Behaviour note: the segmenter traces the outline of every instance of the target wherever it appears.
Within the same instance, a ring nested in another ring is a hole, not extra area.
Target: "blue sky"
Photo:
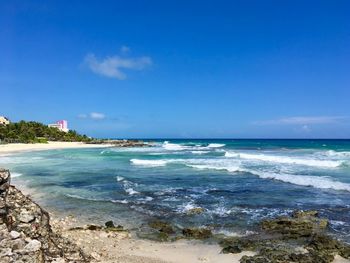
[[[5,115],[15,122],[22,119],[48,123],[61,119],[67,119],[71,128],[92,136],[105,137],[124,137],[155,138],[159,137],[222,138],[350,138],[350,1],[342,1],[184,1],[63,1],[0,1],[0,86],[1,96],[0,115]]]

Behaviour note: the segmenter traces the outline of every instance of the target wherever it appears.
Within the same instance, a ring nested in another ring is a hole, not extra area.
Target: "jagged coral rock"
[[[52,231],[51,227],[49,214],[38,205],[13,186],[10,185],[10,174],[8,170],[0,169],[0,252],[1,262],[30,262],[34,263],[49,262],[90,262],[90,257],[84,254],[81,249],[71,242]]]

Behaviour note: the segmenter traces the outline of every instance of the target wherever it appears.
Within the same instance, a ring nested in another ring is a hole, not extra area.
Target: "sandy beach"
[[[238,263],[240,258],[244,255],[254,255],[254,252],[247,251],[237,254],[226,254],[220,253],[222,248],[216,244],[206,244],[200,241],[181,240],[174,242],[157,242],[139,239],[135,237],[127,231],[115,232],[109,232],[102,230],[68,230],[71,228],[77,226],[77,219],[73,217],[67,217],[65,218],[52,220],[53,229],[75,243],[82,248],[84,252],[91,255],[95,258],[94,262],[115,263],[113,262],[124,263],[204,263],[202,262],[213,263],[217,262],[224,263]]]
[[[105,144],[88,144],[81,142],[66,142],[50,141],[47,143],[25,144],[23,143],[1,144],[0,145],[0,155],[17,153],[20,152],[26,152],[35,151],[48,150],[63,149],[84,148],[93,148],[110,147],[113,145]]]

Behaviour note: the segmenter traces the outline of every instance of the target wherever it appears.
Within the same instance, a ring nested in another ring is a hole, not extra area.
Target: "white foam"
[[[225,146],[225,144],[213,143],[211,143],[207,146],[210,148],[220,148]]]
[[[119,182],[124,180],[125,178],[121,176],[116,176],[116,180]]]
[[[206,151],[199,150],[195,151],[191,151],[192,154],[200,154],[198,155],[209,153],[209,151]]]
[[[179,206],[177,210],[182,213],[186,213],[193,209],[197,208],[201,208],[200,207],[195,205],[192,202]]]
[[[178,151],[185,150],[191,148],[188,146],[180,145],[178,144],[170,143],[167,141],[165,141],[162,146],[163,148],[167,150]]]
[[[266,179],[272,179],[281,181],[297,185],[305,186],[309,186],[321,189],[330,189],[348,191],[350,192],[350,184],[345,183],[333,180],[328,177],[316,176],[309,176],[289,174],[282,174],[266,172],[258,171],[250,171],[251,173],[256,175],[261,178]]]
[[[20,173],[12,172],[11,175],[12,178],[14,178],[22,176],[22,174]]]
[[[139,192],[134,190],[134,189],[130,187],[131,188],[126,188],[125,191],[126,192],[130,195],[140,194],[139,193]]]
[[[235,152],[226,152],[224,157],[233,158],[237,158],[251,160],[256,160],[260,161],[277,163],[290,164],[294,164],[301,165],[318,167],[325,168],[334,168],[339,166],[343,163],[340,161],[312,159],[311,159],[307,157],[303,158],[298,158],[286,156],[271,155],[259,154],[237,153]]]
[[[165,166],[167,163],[167,161],[165,160],[149,160],[135,159],[131,159],[130,161],[133,165],[137,165],[151,167]]]
[[[219,163],[217,164],[212,163],[214,164],[206,164],[208,165],[202,164],[186,164],[186,166],[191,167],[197,169],[203,170],[207,169],[220,170],[225,170],[231,172],[245,171],[238,166],[232,165],[228,165],[224,166]]]
[[[345,151],[337,152],[339,151],[330,150],[328,151],[326,151],[325,154],[326,156],[342,158],[350,158],[350,152]]]
[[[115,203],[128,204],[129,202],[128,201],[124,199],[125,200],[111,200],[111,202]]]

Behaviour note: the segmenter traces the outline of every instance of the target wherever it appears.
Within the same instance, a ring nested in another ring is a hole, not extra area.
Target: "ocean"
[[[350,140],[235,140],[157,140],[149,141],[151,147],[135,148],[104,148],[53,150],[0,156],[0,166],[11,170],[14,184],[22,184],[34,191],[34,199],[47,208],[66,215],[75,215],[83,221],[101,223],[110,220],[142,234],[142,228],[150,221],[156,219],[166,220],[177,226],[209,226],[214,232],[234,236],[240,236],[252,233],[257,229],[259,222],[263,219],[289,214],[296,209],[318,210],[321,216],[330,219],[330,233],[350,243]],[[193,215],[187,212],[196,207],[204,208],[203,213]]]

